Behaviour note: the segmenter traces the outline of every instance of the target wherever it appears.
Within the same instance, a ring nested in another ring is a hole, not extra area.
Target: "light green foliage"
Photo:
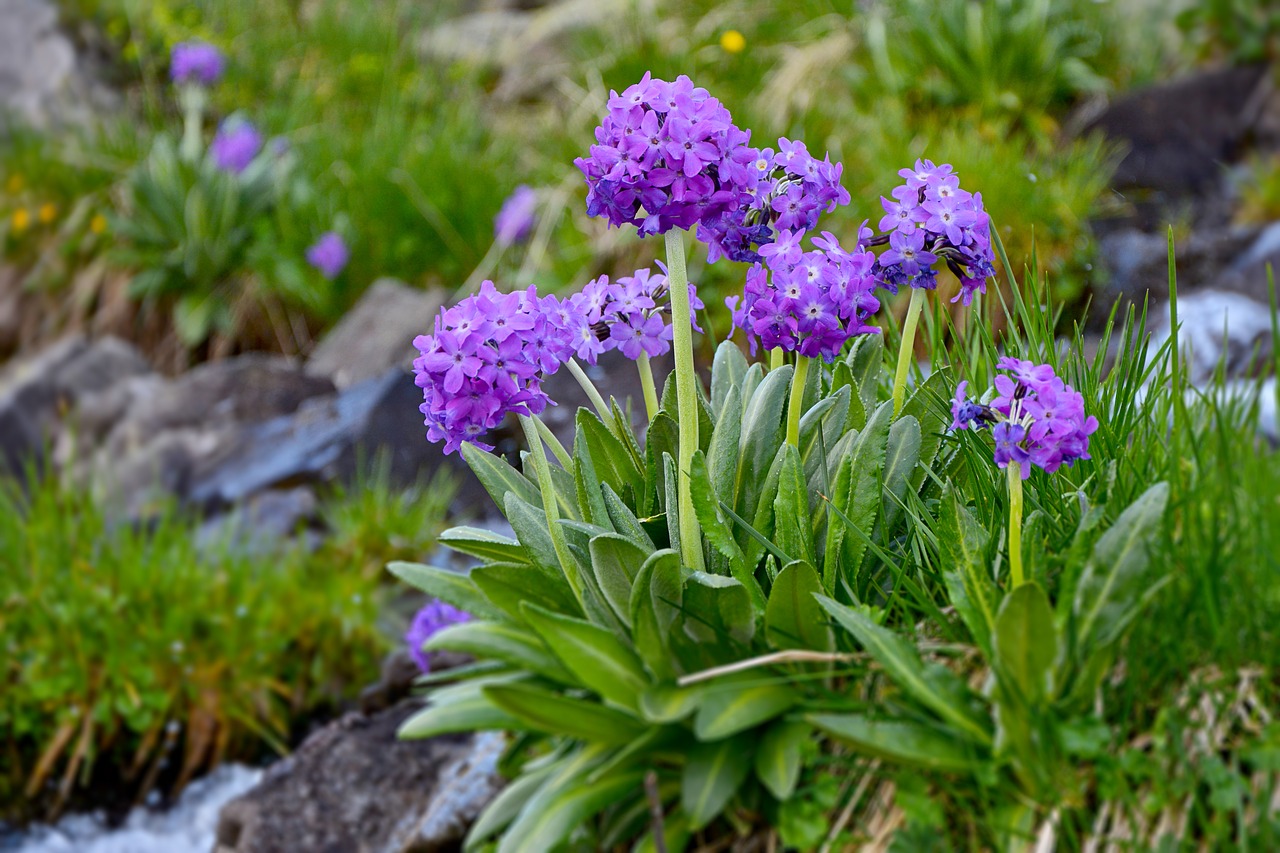
[[[346,700],[374,677],[386,642],[377,628],[377,585],[361,568],[362,558],[342,547],[313,554],[292,545],[252,556],[218,539],[197,545],[197,523],[170,510],[137,525],[111,522],[93,496],[50,479],[35,479],[26,496],[15,482],[0,483],[0,716],[4,757],[0,777],[0,810],[8,817],[33,816],[70,797],[91,780],[109,779],[140,798],[156,780],[160,761],[170,762],[163,784],[181,783],[223,760],[254,760],[292,746],[300,724]]]

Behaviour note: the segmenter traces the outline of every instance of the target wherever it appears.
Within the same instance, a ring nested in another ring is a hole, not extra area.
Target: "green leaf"
[[[1102,649],[1118,639],[1137,613],[1152,585],[1148,577],[1149,547],[1162,521],[1169,494],[1168,484],[1161,482],[1151,487],[1123,512],[1112,527],[1101,536],[1077,586],[1075,604],[1077,646],[1086,654]]]
[[[993,580],[986,570],[985,555],[990,536],[961,502],[957,492],[949,483],[942,493],[937,522],[937,538],[941,562],[941,570],[953,604],[979,647],[991,658],[992,652],[992,637],[995,625],[998,592]]]
[[[760,673],[746,673],[719,678],[705,685],[694,721],[694,731],[699,740],[708,741],[726,738],[752,728],[789,710],[797,700],[796,690],[788,685],[761,682]]]
[[[890,426],[893,420],[892,403],[886,400],[874,413],[864,429],[859,433],[850,454],[846,456],[838,471],[830,499],[850,522],[870,537],[881,503],[881,474],[884,469]],[[867,546],[866,539],[848,530],[848,524],[835,513],[828,513],[824,558],[823,586],[832,595],[841,579],[848,581],[855,576],[862,562]]]
[[[1000,679],[1011,679],[1023,699],[1033,706],[1043,703],[1053,693],[1054,667],[1058,652],[1058,637],[1052,608],[1046,595],[1035,582],[1026,582],[1007,595],[1000,608],[995,627],[995,662]]]
[[[636,506],[638,515],[649,515],[658,513],[665,506],[663,454],[667,454],[675,458],[678,454],[678,425],[670,416],[662,411],[651,422],[645,437],[645,470],[646,484],[644,493],[637,500]]]
[[[775,541],[782,550],[794,558],[812,562],[816,562],[811,532],[811,517],[807,486],[799,453],[794,446],[787,444],[781,448],[782,462],[778,480],[778,489],[774,497]]]
[[[681,541],[678,505],[678,478],[676,461],[672,455],[664,453],[662,459],[664,484],[666,519],[670,549],[681,552]]]
[[[914,417],[904,415],[892,424],[888,437],[884,471],[884,506],[881,519],[885,533],[892,535],[895,531],[896,522],[902,515],[907,494],[910,489],[911,478],[919,460],[922,439],[920,425]]]
[[[634,495],[639,495],[644,486],[644,476],[637,459],[633,457],[629,448],[613,434],[595,414],[582,407],[578,412],[576,420],[578,434],[575,443],[575,449],[579,440],[584,442],[591,456],[595,471],[601,482],[607,483],[620,495],[626,495],[628,490]]]
[[[762,784],[780,801],[788,800],[794,792],[800,776],[804,749],[812,734],[812,725],[801,721],[779,720],[768,726],[761,738],[755,758],[755,771]]]
[[[498,707],[482,694],[479,686],[468,693],[446,702],[435,702],[407,719],[398,729],[397,736],[403,739],[421,739],[446,734],[487,730],[523,731],[526,727],[520,720]]]
[[[683,580],[680,554],[668,548],[651,554],[642,567],[634,583],[628,608],[633,629],[632,636],[634,645],[649,671],[657,678],[674,677],[668,638],[683,602]]]
[[[705,685],[700,684],[681,687],[671,683],[659,683],[651,686],[641,695],[639,710],[643,718],[648,722],[664,724],[678,722],[688,717],[698,708]]]
[[[951,369],[944,365],[933,371],[915,391],[903,407],[902,414],[916,418],[920,425],[921,441],[918,464],[910,476],[911,491],[919,491],[939,451],[943,435],[949,423],[949,400],[946,391],[951,382]]]
[[[541,790],[558,767],[555,763],[533,769],[525,768],[519,777],[506,786],[482,812],[467,834],[463,849],[470,852],[480,843],[501,831],[515,819],[531,798]]]
[[[750,399],[744,404],[743,425],[732,499],[727,501],[739,516],[749,519],[754,519],[763,494],[767,472],[773,464],[784,438],[783,418],[793,370],[789,365],[768,372]],[[738,539],[741,546],[746,542],[741,534]]]
[[[553,578],[564,578],[564,573],[559,561],[548,526],[547,518],[543,509],[527,502],[512,492],[507,494],[504,514],[511,525],[520,543],[527,552],[534,566],[539,570]]]
[[[756,609],[747,590],[736,579],[693,571],[686,581],[684,589],[684,611],[699,617],[686,620],[686,630],[701,642],[714,643],[732,640],[744,646],[749,644],[755,632]]]
[[[623,745],[641,736],[647,730],[636,719],[622,712],[588,700],[570,697],[528,684],[512,683],[484,687],[482,693],[496,705],[521,720],[532,730],[608,745]]]
[[[501,457],[482,450],[469,443],[463,443],[460,451],[464,459],[500,510],[506,507],[505,494],[511,492],[530,505],[541,505],[540,493],[535,485],[511,466]]]
[[[976,715],[963,701],[958,701],[952,691],[941,687],[937,677],[931,677],[914,649],[909,643],[890,630],[878,625],[863,613],[824,596],[816,596],[822,607],[855,637],[864,648],[886,671],[895,684],[906,694],[982,744],[989,745],[992,739],[988,729],[989,722]]]
[[[809,564],[799,560],[785,566],[774,580],[765,611],[766,637],[771,647],[778,649],[809,649],[829,652],[834,646],[834,636],[827,618],[814,596],[823,590],[817,571]]]
[[[474,616],[484,618],[496,618],[501,614],[485,597],[472,578],[465,574],[429,565],[398,561],[388,564],[387,569],[407,583],[424,592]]]
[[[811,488],[824,488],[826,471],[821,468],[824,463],[830,465],[831,455],[844,435],[852,393],[847,386],[837,390],[806,412],[801,421],[800,430],[800,452],[804,470],[804,478]]]
[[[752,735],[745,734],[737,737],[696,745],[690,751],[683,770],[681,789],[681,803],[694,831],[701,829],[718,816],[741,786],[751,769],[753,761]]]
[[[747,567],[744,554],[734,538],[732,531],[720,511],[720,503],[715,496],[701,451],[696,451],[691,462],[690,491],[699,525],[707,541],[728,560],[731,574],[747,589],[757,610],[762,612],[764,607],[764,595],[752,572]]]
[[[611,522],[602,492],[602,484],[597,474],[584,430],[577,429],[573,449],[574,469],[573,474],[577,499],[583,519],[597,525],[611,527]]]
[[[850,368],[852,382],[856,389],[866,412],[871,412],[875,409],[879,396],[879,382],[882,372],[884,357],[883,335],[873,334],[857,336],[845,360]]]
[[[551,578],[527,565],[508,563],[491,563],[472,570],[470,576],[476,587],[502,612],[523,623],[524,619],[520,606],[523,601],[530,601],[551,611],[573,616],[581,616],[582,612],[566,580]],[[496,616],[496,613],[475,615]]]
[[[830,735],[846,742],[865,754],[907,766],[942,771],[974,771],[982,765],[982,753],[971,744],[956,738],[952,734],[918,724],[893,721],[880,721],[856,714],[819,714],[805,715],[808,722]]]
[[[589,547],[591,560],[591,567],[604,598],[625,625],[631,628],[630,605],[634,583],[649,554],[631,541],[621,535],[610,533],[594,536],[590,541]]]
[[[601,488],[608,517],[614,529],[638,546],[648,552],[656,551],[656,546],[641,524],[639,520],[631,510],[608,484],[603,484]]]
[[[424,643],[424,648],[432,651],[445,650],[469,654],[481,660],[488,659],[502,661],[544,676],[560,683],[573,684],[577,681],[547,649],[537,636],[511,623],[473,620],[468,622],[448,626],[432,636]]]
[[[739,463],[743,410],[741,394],[737,387],[730,389],[726,398],[722,403],[707,455],[708,477],[717,499],[729,502],[733,500],[734,485]]]
[[[724,341],[718,346],[713,361],[711,375],[711,408],[719,427],[725,402],[731,392],[736,389],[740,395],[742,382],[748,368],[747,360],[737,345],[730,341]]]
[[[451,528],[440,534],[437,541],[453,550],[488,561],[529,564],[531,559],[524,547],[516,540],[488,530],[463,526]]]
[[[625,645],[613,632],[588,622],[554,613],[527,603],[524,608],[526,619],[560,661],[587,687],[619,707],[636,711],[639,695],[650,683],[638,657],[629,645]]]

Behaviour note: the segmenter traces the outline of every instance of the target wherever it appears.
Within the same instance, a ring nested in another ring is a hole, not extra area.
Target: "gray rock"
[[[110,92],[94,81],[94,74],[78,56],[72,43],[58,28],[57,6],[45,0],[0,0],[0,136],[13,116],[24,123],[39,127],[67,121],[83,121],[96,109],[112,103],[114,99]]]
[[[1135,229],[1125,229],[1099,238],[1098,244],[1099,261],[1103,268],[1102,305],[1109,307],[1115,299],[1133,300],[1140,304],[1148,294],[1157,300],[1168,297],[1167,233],[1145,233]],[[1230,228],[1198,230],[1175,244],[1177,280],[1180,294],[1203,288],[1223,286],[1224,274],[1257,241],[1259,232],[1256,228],[1228,227]]]
[[[408,700],[375,715],[349,714],[312,735],[295,754],[268,768],[260,785],[222,808],[215,847],[221,853],[264,853],[374,851],[393,853],[456,849],[471,821],[502,787],[495,768],[503,747],[503,737],[495,732],[475,736],[453,735],[418,741],[398,740],[397,728],[422,706],[420,700]]]
[[[271,490],[253,496],[230,511],[206,520],[197,531],[197,545],[206,548],[229,549],[238,553],[259,554],[271,553],[279,548],[280,543],[304,532],[307,525],[317,520],[319,509],[319,502],[314,491],[305,485],[291,489]]]
[[[1216,290],[1205,290],[1180,296],[1178,301],[1179,319],[1179,347],[1188,369],[1188,379],[1197,386],[1208,384],[1220,367],[1228,379],[1253,377],[1269,368],[1272,356],[1272,330],[1269,306],[1241,294]],[[1154,352],[1169,338],[1171,328],[1169,307],[1166,303],[1163,309],[1163,316],[1153,329],[1151,347]]]
[[[436,314],[447,297],[442,289],[424,290],[413,288],[394,279],[384,278],[375,282],[356,304],[320,342],[310,356],[306,368],[308,373],[329,378],[341,389],[381,376],[393,367],[409,368],[417,354],[411,343],[416,336],[431,332]]]

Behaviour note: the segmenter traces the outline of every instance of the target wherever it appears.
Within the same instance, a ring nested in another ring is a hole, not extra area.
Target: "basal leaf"
[[[936,529],[943,577],[950,593],[951,600],[979,647],[991,656],[998,598],[998,591],[986,567],[985,556],[989,535],[961,502],[955,489],[948,483],[941,497]]]
[[[636,710],[639,695],[650,682],[639,659],[629,645],[623,643],[613,632],[592,623],[558,614],[527,604],[524,609],[526,619],[552,652],[581,683],[615,705],[630,710]]]
[[[780,801],[788,800],[794,792],[800,776],[805,745],[812,736],[812,725],[802,721],[778,720],[770,725],[763,734],[755,756],[755,771],[762,784]]]
[[[1028,582],[1011,591],[1002,603],[996,620],[994,649],[997,672],[1000,679],[1008,679],[1028,704],[1034,706],[1042,703],[1054,693],[1054,668],[1059,648],[1057,631],[1052,608],[1043,590],[1035,582]]]
[[[475,585],[493,605],[512,618],[523,623],[523,614],[520,608],[521,602],[530,601],[551,611],[573,616],[581,616],[582,612],[567,581],[553,579],[527,565],[508,563],[490,563],[472,570],[470,576]],[[474,614],[494,617],[496,613]]]
[[[450,549],[486,560],[502,562],[530,563],[531,559],[525,548],[516,540],[485,529],[462,526],[448,529],[439,535],[438,541]]]
[[[576,684],[574,676],[550,653],[538,636],[527,630],[507,622],[473,620],[446,627],[426,640],[424,648],[432,651],[445,650],[469,654],[481,660],[498,660],[544,676],[560,683]]]
[[[538,489],[528,478],[512,467],[501,457],[480,449],[469,443],[463,443],[460,450],[461,454],[499,509],[505,508],[505,496],[507,492],[512,492],[520,499],[532,505],[540,505],[541,499]]]
[[[472,578],[466,574],[428,565],[398,561],[388,564],[388,570],[406,582],[428,594],[446,602],[475,616],[494,619],[500,615],[498,609],[485,597]]]
[[[740,399],[742,381],[748,368],[747,360],[737,345],[730,341],[724,341],[718,346],[713,361],[711,375],[711,408],[719,427],[725,402],[733,390],[738,390]]]
[[[762,682],[760,672],[718,678],[704,686],[694,721],[694,731],[699,740],[709,741],[722,739],[750,729],[789,710],[798,698],[795,689],[789,685]]]
[[[647,730],[636,719],[622,712],[585,699],[576,698],[524,683],[512,683],[486,686],[481,692],[496,705],[521,720],[532,730],[610,745],[623,745],[641,736]]]
[[[699,744],[690,750],[684,767],[681,788],[681,805],[689,818],[691,829],[699,830],[718,816],[745,780],[752,767],[754,755],[752,735],[748,733],[737,737]]]
[[[817,571],[809,564],[799,560],[786,565],[774,580],[765,611],[766,637],[771,647],[778,649],[808,649],[828,652],[834,645],[833,633],[824,612],[814,596],[823,590]]]
[[[953,734],[919,724],[903,722],[874,720],[859,714],[815,714],[806,715],[805,720],[830,735],[848,743],[864,754],[910,767],[944,771],[974,771],[982,766],[983,751],[968,742],[955,738]]]
[[[594,536],[589,545],[592,570],[602,594],[619,618],[628,627],[632,627],[629,609],[633,585],[649,553],[621,535],[610,533]]]

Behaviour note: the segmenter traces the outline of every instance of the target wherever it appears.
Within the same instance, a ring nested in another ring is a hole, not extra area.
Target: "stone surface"
[[[84,58],[78,56],[70,39],[59,30],[57,6],[46,0],[0,0],[0,136],[14,117],[22,123],[42,127],[69,120],[82,121],[95,109],[111,103],[113,98],[109,91],[94,81],[95,74]]]
[[[1134,300],[1140,304],[1147,294],[1158,300],[1168,297],[1167,233],[1149,233],[1129,228],[1101,237],[1098,242],[1098,256],[1105,273],[1101,283],[1099,305],[1107,309],[1116,298]],[[1177,278],[1180,293],[1221,285],[1224,275],[1258,238],[1259,229],[1243,227],[1198,230],[1176,241],[1175,250]]]
[[[294,488],[266,491],[252,496],[229,511],[205,520],[197,532],[197,545],[250,554],[269,554],[277,550],[280,542],[309,532],[318,537],[317,531],[309,530],[309,526],[318,522],[319,501],[314,491],[305,485]]]
[[[384,278],[375,282],[356,304],[318,344],[307,362],[307,373],[328,378],[341,389],[381,376],[393,367],[410,368],[417,353],[412,344],[415,336],[431,332],[436,314],[448,295],[441,289],[424,290],[413,288],[394,279]]]
[[[1270,312],[1267,305],[1237,293],[1215,290],[1205,290],[1181,295],[1178,300],[1179,320],[1179,348],[1188,367],[1188,378],[1193,384],[1204,385],[1210,382],[1220,366],[1227,378],[1243,378],[1268,372],[1272,359],[1272,330]],[[1167,303],[1163,308],[1163,315],[1152,331],[1151,347],[1153,351],[1163,345],[1170,335],[1170,312]]]
[[[396,738],[398,727],[422,706],[420,700],[409,699],[375,715],[349,714],[313,734],[294,755],[268,768],[260,785],[225,806],[219,818],[216,848],[221,853],[290,853],[303,850],[315,853],[358,851],[401,853],[456,849],[471,821],[502,787],[495,768],[504,745],[501,734],[453,735],[411,742]]]
[[[1222,163],[1234,160],[1253,127],[1257,124],[1271,89],[1266,66],[1252,66],[1198,72],[1174,81],[1145,88],[1119,98],[1084,128],[1085,132],[1101,131],[1111,138],[1124,142],[1128,149],[1113,179],[1114,186],[1146,188],[1170,195],[1206,192],[1218,184]]]

